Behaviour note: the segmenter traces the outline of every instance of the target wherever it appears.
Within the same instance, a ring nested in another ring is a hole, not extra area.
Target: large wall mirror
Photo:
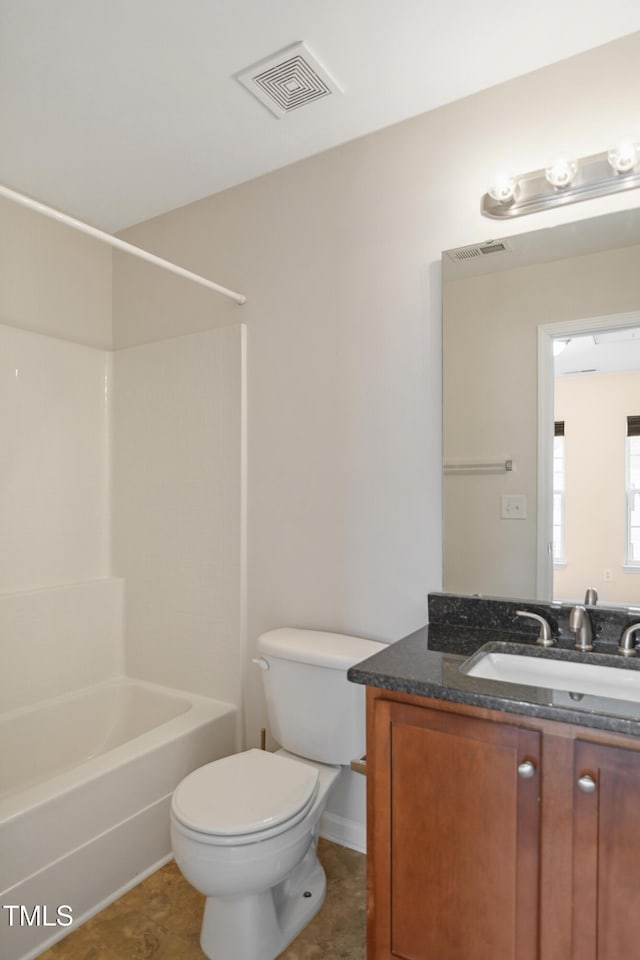
[[[588,586],[596,588],[601,603],[640,605],[640,209],[636,209],[448,251],[443,253],[444,589],[451,592],[531,599],[582,600]]]

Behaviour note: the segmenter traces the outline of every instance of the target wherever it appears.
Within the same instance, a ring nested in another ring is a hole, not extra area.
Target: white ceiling
[[[640,29],[639,0],[540,0],[528,4],[504,0],[462,0],[447,4],[439,0],[70,0],[0,0],[0,182],[111,231],[119,229],[414,115],[607,42]],[[235,73],[286,46],[304,40],[344,90],[277,119],[234,80]]]

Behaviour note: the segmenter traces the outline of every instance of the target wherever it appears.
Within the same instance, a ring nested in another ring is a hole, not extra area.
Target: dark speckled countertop
[[[349,669],[348,678],[353,682],[429,698],[574,724],[640,737],[640,703],[560,690],[479,678],[467,675],[461,668],[482,646],[507,652],[521,652],[525,644],[527,657],[539,657],[596,663],[640,673],[640,657],[626,658],[616,652],[616,645],[605,641],[591,653],[576,652],[556,630],[557,646],[547,650],[535,644],[536,631],[517,633],[509,622],[487,627],[487,616],[459,618],[463,623],[433,622],[417,631]],[[452,599],[447,595],[431,595],[429,605],[430,617],[433,621],[432,596],[436,598],[435,620],[441,621],[442,598]]]

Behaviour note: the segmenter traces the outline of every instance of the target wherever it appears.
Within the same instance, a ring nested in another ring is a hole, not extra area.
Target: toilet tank
[[[263,679],[271,734],[283,748],[301,757],[329,764],[345,764],[364,755],[366,746],[365,705],[365,686],[348,682],[346,675],[348,668],[385,648],[385,644],[361,638],[331,633],[290,628],[282,628],[263,633],[258,640],[259,663],[263,668]]]

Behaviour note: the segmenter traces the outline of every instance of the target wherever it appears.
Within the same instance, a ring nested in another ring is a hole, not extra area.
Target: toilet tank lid
[[[257,645],[259,653],[267,657],[269,656],[346,671],[349,667],[379,652],[386,647],[386,644],[363,638],[327,632],[294,628],[279,628],[264,633],[259,636]]]

